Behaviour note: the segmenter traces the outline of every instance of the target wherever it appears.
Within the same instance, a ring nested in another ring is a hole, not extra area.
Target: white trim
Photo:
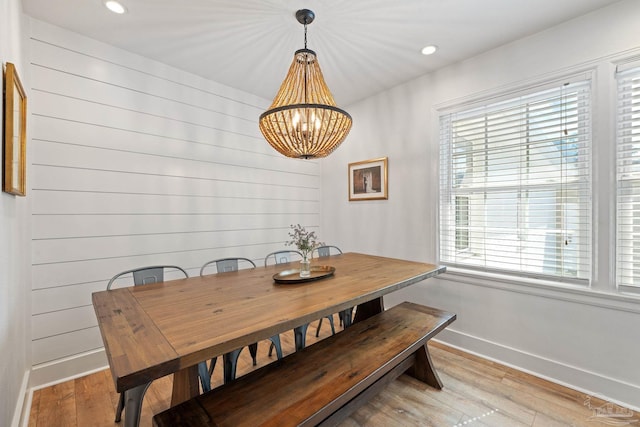
[[[438,335],[438,339],[434,340],[463,351],[504,365],[555,383],[584,393],[591,396],[596,396],[615,404],[640,412],[640,386],[605,376],[520,350],[447,328]]]
[[[557,300],[614,310],[640,314],[640,296],[608,292],[597,291],[583,286],[563,284],[555,281],[550,282],[519,277],[494,274],[481,274],[467,270],[447,266],[447,272],[438,276],[437,280],[447,280],[470,285],[474,285]]]
[[[109,368],[104,348],[99,349],[50,362],[33,366],[30,381],[30,387],[34,390],[40,389],[101,371]]]
[[[629,70],[640,67],[640,54],[639,56],[631,57],[618,61],[613,61],[616,65],[616,75],[622,74]]]
[[[22,422],[20,423],[20,427],[29,427],[30,416],[33,399],[33,389],[29,389],[28,394],[24,397],[26,398],[26,402],[23,407],[23,413],[21,418]]]
[[[11,427],[20,427],[20,421],[23,420],[22,426],[27,426],[31,404],[31,394],[27,387],[29,382],[30,372],[28,369],[24,374],[19,393],[18,394],[19,398],[17,399],[16,406],[14,410],[13,417],[11,424]]]

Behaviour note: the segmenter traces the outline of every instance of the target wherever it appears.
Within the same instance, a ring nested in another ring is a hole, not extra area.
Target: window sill
[[[585,286],[520,277],[521,278],[491,273],[485,273],[453,267],[447,267],[446,273],[439,275],[438,279],[508,291],[565,301],[640,314],[640,295],[625,294],[597,291]]]

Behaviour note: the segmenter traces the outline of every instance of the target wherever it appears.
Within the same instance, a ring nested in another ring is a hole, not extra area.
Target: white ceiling
[[[619,0],[299,0],[120,0],[129,9],[126,15],[117,15],[108,11],[101,0],[22,0],[25,13],[33,17],[227,85],[244,90],[271,100],[282,81],[292,60],[294,51],[303,47],[303,27],[294,17],[296,9],[309,8],[315,12],[317,18],[308,28],[308,47],[316,52],[326,80],[339,106],[344,106],[449,64],[454,63],[607,5]],[[430,56],[422,56],[419,51],[427,44],[439,45],[438,53]]]

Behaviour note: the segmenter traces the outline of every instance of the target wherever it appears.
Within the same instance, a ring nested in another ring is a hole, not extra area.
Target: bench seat
[[[152,419],[155,427],[184,426],[262,426],[333,425],[343,420],[389,383],[405,372],[434,387],[441,388],[441,383],[431,362],[426,342],[456,319],[455,314],[416,304],[406,302],[363,320],[337,334],[208,392],[158,414]]]

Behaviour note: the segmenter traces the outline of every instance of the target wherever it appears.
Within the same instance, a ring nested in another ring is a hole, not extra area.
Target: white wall
[[[0,348],[2,352],[0,359],[0,383],[2,387],[0,394],[0,425],[7,426],[16,425],[19,420],[27,384],[28,372],[31,365],[29,346],[30,329],[29,324],[30,302],[29,296],[30,284],[29,265],[29,198],[19,197],[2,192],[0,196]],[[29,71],[25,43],[26,21],[22,14],[21,2],[17,0],[0,0],[0,61],[4,69],[6,61],[14,64],[27,93],[28,101],[30,96],[29,83]],[[4,136],[4,130],[0,120],[0,134]]]
[[[33,156],[31,168],[33,286],[32,295],[33,363],[32,386],[38,386],[106,365],[91,299],[91,292],[104,290],[109,279],[120,271],[145,265],[176,264],[195,276],[204,262],[224,256],[245,256],[261,264],[265,254],[284,247],[290,224],[301,223],[317,230],[320,222],[320,162],[288,159],[274,151],[262,138],[257,125],[258,115],[268,107],[269,101],[186,73],[44,23],[33,20],[30,40],[33,84],[31,106]]]
[[[636,338],[640,323],[640,299],[618,295],[612,282],[613,226],[615,129],[613,123],[614,80],[615,60],[640,55],[639,1],[626,0],[402,85],[347,108],[354,118],[354,126],[350,136],[334,154],[323,162],[322,201],[323,238],[345,249],[428,262],[437,262],[438,198],[438,109],[566,74],[584,70],[594,70],[594,223],[594,281],[591,289],[551,288],[512,281],[503,282],[448,273],[440,279],[431,279],[387,298],[388,305],[407,299],[457,312],[459,319],[440,336],[444,341],[575,387],[591,394],[601,394],[614,401],[640,408],[640,341]],[[389,157],[389,201],[348,202],[346,179],[347,163],[383,156]]]

